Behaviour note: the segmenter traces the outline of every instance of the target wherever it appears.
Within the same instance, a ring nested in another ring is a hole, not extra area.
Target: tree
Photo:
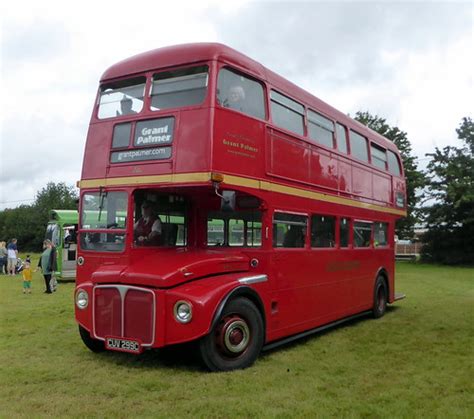
[[[41,250],[41,244],[44,238],[46,225],[49,219],[49,214],[51,209],[76,209],[77,194],[75,188],[64,183],[49,183],[37,193],[35,201],[32,205],[22,205],[13,209],[7,209],[0,212],[0,238],[3,240],[9,240],[14,237],[18,239],[19,246],[20,250],[29,251],[37,251]]]
[[[461,147],[446,146],[441,150],[437,147],[434,152],[426,155],[432,158],[427,168],[429,179],[426,190],[426,194],[431,204],[424,207],[425,220],[428,231],[423,238],[425,245],[422,252],[422,256],[424,260],[448,264],[474,264],[474,244],[472,238],[474,234],[474,123],[471,118],[465,117],[456,131],[459,139],[464,143]]]
[[[417,168],[416,158],[412,154],[411,144],[406,132],[402,131],[397,127],[393,127],[388,124],[385,119],[376,115],[372,115],[367,111],[364,112],[358,111],[355,115],[354,119],[369,127],[394,143],[400,152],[404,168],[406,180],[407,208],[407,217],[397,220],[396,227],[396,232],[400,238],[412,238],[414,234],[414,225],[420,221],[418,206],[419,198],[418,194],[425,185],[426,181],[425,175]]]

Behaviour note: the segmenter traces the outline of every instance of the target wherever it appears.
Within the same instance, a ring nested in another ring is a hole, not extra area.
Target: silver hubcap
[[[227,350],[233,353],[238,353],[243,351],[247,346],[249,342],[250,334],[249,328],[246,323],[242,320],[236,320],[229,325],[225,331],[224,339],[224,343]]]

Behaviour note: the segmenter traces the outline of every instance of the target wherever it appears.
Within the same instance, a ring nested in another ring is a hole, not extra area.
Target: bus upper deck
[[[405,213],[405,182],[399,154],[394,144],[240,53],[220,44],[191,44],[160,49],[136,56],[112,66],[103,75],[91,122],[85,151],[81,187],[97,187],[146,184],[150,182],[166,184],[195,183],[209,183],[211,171],[228,174],[223,183],[236,186],[244,184],[254,189],[305,194],[308,190],[320,193],[313,196],[317,199],[335,194],[343,203],[388,211],[399,216]]]

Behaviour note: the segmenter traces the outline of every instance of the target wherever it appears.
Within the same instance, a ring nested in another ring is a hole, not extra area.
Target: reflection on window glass
[[[335,247],[335,217],[331,216],[313,215],[311,221],[311,247],[322,248],[328,248]]]
[[[374,224],[374,247],[385,246],[389,245],[388,244],[388,223],[381,223],[379,222]]]
[[[367,142],[366,138],[359,134],[351,130],[350,133],[350,138],[351,154],[355,157],[363,161],[368,162],[368,157]]]
[[[337,124],[337,146],[338,150],[342,152],[347,154],[347,137],[346,130],[344,126],[338,123]]]
[[[124,124],[119,124],[115,125],[114,130],[113,137],[112,148],[124,148],[128,147],[130,141],[131,127],[131,123],[126,123]]]
[[[374,144],[371,144],[371,152],[372,164],[384,170],[386,169],[387,157],[386,150]]]
[[[171,194],[166,194],[160,193],[150,190],[140,190],[135,192],[134,197],[134,230],[133,238],[134,246],[166,246],[170,247],[179,246],[185,246],[187,242],[186,215],[186,202],[183,196]]]
[[[104,192],[86,193],[82,199],[81,226],[82,230],[89,230],[80,232],[80,241],[81,247],[85,250],[106,251],[104,252],[117,251],[122,251],[124,247],[125,237],[125,232],[119,230],[125,230],[126,226],[127,212],[127,194],[124,192]],[[110,230],[110,232],[102,231],[93,231],[96,230]],[[115,233],[111,230],[117,230]]]
[[[297,102],[273,90],[271,92],[271,109],[273,122],[278,126],[301,135],[304,135],[304,107]]]
[[[333,142],[334,124],[332,121],[318,113],[308,110],[308,133],[309,137],[317,142],[330,148],[333,148]]]
[[[265,119],[265,115],[264,92],[261,84],[245,76],[239,74],[227,68],[223,68],[219,72],[217,91],[217,100],[220,105],[224,107],[233,109],[251,116],[261,119]]]
[[[208,214],[207,229],[207,246],[256,247],[261,246],[261,211],[241,211],[229,212],[215,211]]]
[[[372,228],[372,223],[355,221],[354,223],[354,247],[370,247],[371,236]]]
[[[136,114],[141,111],[143,107],[143,103],[145,84],[146,80],[145,77],[137,77],[139,78],[130,79],[113,83],[106,84],[101,87],[98,115],[99,119],[103,119],[121,116]]]
[[[307,225],[307,216],[291,214],[275,212],[273,222],[273,247],[298,248],[303,248],[305,245],[305,241]]]
[[[125,229],[127,213],[127,194],[124,192],[103,192],[85,193],[82,200],[81,229]]]
[[[151,95],[151,110],[158,110],[195,105],[202,103],[206,95],[208,83],[208,66],[201,66],[191,68],[181,69],[159,73],[154,75]]]
[[[395,175],[399,176],[401,175],[401,171],[399,161],[397,156],[392,151],[388,151],[388,164],[389,172]]]
[[[207,246],[223,246],[225,242],[224,237],[225,239],[224,226],[225,224],[223,219],[208,218],[207,225]]]
[[[340,221],[339,229],[340,233],[340,246],[341,248],[350,246],[349,245],[349,231],[350,233],[349,226],[349,219],[347,218],[341,218]]]

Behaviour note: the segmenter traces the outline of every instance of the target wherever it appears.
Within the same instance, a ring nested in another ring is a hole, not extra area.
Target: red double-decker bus
[[[138,353],[148,349],[195,341],[205,364],[210,370],[228,370],[250,366],[262,350],[368,312],[379,318],[396,298],[394,276],[394,225],[397,218],[405,215],[405,182],[400,157],[394,144],[239,52],[220,44],[189,44],[158,49],[129,58],[110,67],[102,76],[88,132],[81,180],[79,242],[75,312],[82,340],[93,352],[106,349]]]

